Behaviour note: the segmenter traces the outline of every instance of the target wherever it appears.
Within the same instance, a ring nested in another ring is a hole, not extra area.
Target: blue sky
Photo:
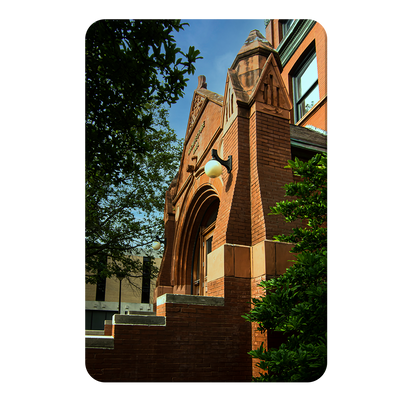
[[[186,26],[184,30],[174,34],[177,45],[184,52],[188,52],[189,46],[193,46],[199,50],[203,59],[197,61],[195,65],[196,69],[195,75],[190,75],[188,85],[186,88],[184,97],[170,107],[170,125],[179,138],[185,137],[186,129],[192,100],[194,91],[197,88],[199,75],[206,75],[207,89],[222,95],[224,94],[224,90],[227,71],[231,66],[235,58],[248,36],[251,30],[256,29],[260,31],[263,36],[265,36],[265,28],[264,19],[254,20],[230,20],[204,19],[202,20],[182,20],[182,22],[188,22],[191,26]]]

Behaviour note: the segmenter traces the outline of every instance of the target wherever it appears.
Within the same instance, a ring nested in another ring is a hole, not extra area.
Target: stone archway
[[[220,201],[216,191],[210,184],[203,184],[197,191],[188,207],[178,242],[177,255],[174,271],[175,284],[174,292],[188,294],[206,294],[205,290],[195,290],[196,286],[203,287],[205,269],[201,273],[201,267],[198,262],[203,262],[200,255],[200,241],[205,239],[206,241],[210,239],[210,234],[217,222],[219,205]],[[197,284],[195,280],[200,280]]]
[[[198,295],[207,295],[207,279],[208,263],[207,255],[213,250],[212,245],[214,232],[219,206],[219,200],[216,199],[210,204],[204,212],[200,223],[197,229],[196,236],[193,245],[193,249],[191,261],[191,294]]]

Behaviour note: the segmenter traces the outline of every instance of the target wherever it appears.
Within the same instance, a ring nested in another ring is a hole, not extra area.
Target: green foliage
[[[177,172],[183,144],[169,127],[167,106],[173,104],[182,96],[188,80],[186,76],[194,73],[194,62],[199,58],[199,51],[191,47],[186,54],[177,47],[172,33],[182,30],[184,26],[179,20],[100,20],[88,29],[86,38],[86,281],[94,283],[103,278],[113,276],[131,278],[142,275],[143,269],[141,263],[132,259],[132,255],[145,252],[156,235],[162,236],[163,223],[161,214],[164,208],[165,191]],[[158,271],[153,267],[151,277]]]
[[[150,130],[147,137],[152,141],[153,153],[136,154],[132,160],[135,169],[130,174],[121,174],[118,183],[112,181],[108,175],[103,176],[99,173],[91,175],[87,174],[86,189],[86,260],[87,282],[94,283],[99,279],[112,276],[123,276],[132,282],[134,277],[141,276],[142,272],[142,265],[130,256],[148,251],[149,247],[156,235],[163,236],[163,226],[162,212],[164,208],[165,194],[168,184],[174,177],[178,168],[182,150],[182,141],[177,141],[175,133],[171,130],[161,126],[160,130]],[[153,110],[155,119],[165,124],[168,114],[164,109],[160,110]],[[151,272],[152,279],[158,272],[154,267]],[[151,252],[146,254],[151,257]]]
[[[327,220],[327,156],[324,154],[318,154],[306,163],[297,159],[288,161],[289,166],[286,168],[292,168],[294,175],[302,178],[302,181],[288,183],[285,187],[286,191],[286,196],[294,196],[298,198],[279,202],[275,207],[271,207],[272,215],[283,215],[287,222],[292,222],[299,219],[307,221],[307,226],[293,229],[292,234],[288,235],[280,235],[275,238],[283,242],[295,243],[293,252],[298,253],[305,251],[312,251],[327,247],[327,230],[324,225]]]
[[[292,351],[288,345],[283,344],[277,349],[273,349],[266,352],[262,346],[257,350],[248,353],[254,357],[260,359],[258,366],[269,373],[261,373],[259,377],[253,378],[253,381],[264,382],[311,382],[320,378],[323,374],[326,368],[326,340],[322,339],[316,344],[307,344],[299,343]]]
[[[281,276],[259,283],[265,291],[265,296],[252,300],[254,307],[244,318],[249,321],[259,323],[258,329],[262,332],[268,330],[284,333],[285,341],[278,349],[270,348],[266,352],[263,346],[248,353],[261,361],[257,365],[266,372],[252,379],[256,381],[274,381],[287,382],[294,381],[309,382],[318,379],[325,371],[327,359],[326,341],[327,337],[327,238],[326,228],[327,212],[327,154],[318,154],[306,163],[299,160],[289,161],[289,167],[293,169],[293,173],[303,179],[297,182],[290,183],[285,186],[287,196],[297,196],[294,200],[281,202],[271,208],[274,214],[282,214],[289,223],[298,219],[307,221],[307,227],[293,229],[291,236],[280,235],[274,238],[280,241],[295,243],[292,252],[297,253],[295,263]]]
[[[153,129],[154,121],[153,107],[164,104],[171,105],[183,96],[188,79],[186,74],[194,74],[195,69],[194,64],[199,57],[199,51],[191,47],[186,55],[177,47],[172,33],[182,30],[185,26],[178,20],[101,20],[93,24],[88,30],[86,36],[86,170],[88,174],[100,173],[104,176],[109,174],[112,180],[118,180],[121,173],[130,173],[136,168],[132,160],[136,155],[153,152],[152,137],[147,134]]]

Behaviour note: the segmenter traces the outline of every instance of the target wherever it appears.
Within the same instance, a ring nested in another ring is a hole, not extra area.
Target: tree
[[[151,242],[155,235],[161,235],[162,221],[160,214],[164,207],[164,198],[168,183],[173,179],[180,161],[182,145],[169,125],[167,107],[174,103],[182,96],[188,80],[185,76],[194,73],[194,62],[199,58],[199,51],[190,46],[187,55],[177,48],[172,33],[183,29],[184,25],[179,20],[161,21],[102,20],[95,23],[88,29],[86,36],[86,275],[86,282],[94,283],[110,276],[129,278],[143,275],[143,265],[131,256],[143,249],[143,245]],[[152,268],[151,277],[158,271]]]
[[[153,144],[148,134],[153,125],[153,107],[149,109],[148,104],[157,106],[165,104],[169,106],[182,97],[188,80],[185,76],[195,72],[194,62],[199,58],[199,51],[190,46],[187,55],[176,46],[172,31],[179,32],[186,25],[177,20],[102,20],[93,24],[88,30],[86,36],[86,170],[88,174],[100,173],[109,176],[117,182],[121,173],[130,173],[135,169],[134,158],[136,154],[151,153]]]
[[[252,300],[253,308],[245,317],[248,321],[259,323],[258,330],[263,332],[270,330],[283,333],[286,341],[277,348],[269,348],[267,352],[263,345],[249,353],[252,357],[260,360],[257,365],[266,372],[257,377],[253,377],[253,381],[294,381],[309,382],[320,378],[326,369],[327,355],[327,253],[327,154],[318,154],[306,163],[297,159],[289,162],[289,167],[293,169],[294,174],[302,179],[285,185],[286,196],[293,196],[297,199],[283,201],[271,208],[272,214],[284,216],[287,222],[292,222],[300,219],[306,222],[300,227],[294,228],[290,235],[279,235],[274,238],[279,241],[294,243],[292,253],[296,253],[296,261],[282,276],[261,282],[260,286],[265,290],[265,296]]]
[[[113,276],[127,278],[133,285],[135,277],[142,276],[142,264],[131,256],[146,250],[157,234],[162,236],[163,222],[160,212],[164,207],[164,198],[168,183],[174,178],[180,160],[182,148],[182,141],[177,141],[175,133],[169,128],[167,120],[168,112],[164,109],[153,110],[155,121],[158,121],[159,130],[151,130],[148,134],[148,139],[153,142],[153,152],[149,154],[136,154],[133,162],[136,167],[131,173],[122,175],[118,184],[111,182],[109,178],[100,174],[88,176],[86,187],[86,258],[87,282],[94,283],[106,277]],[[151,279],[157,274],[157,269],[151,268]]]

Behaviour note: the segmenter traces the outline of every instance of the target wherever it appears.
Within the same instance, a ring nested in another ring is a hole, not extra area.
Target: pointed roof
[[[240,54],[250,50],[256,47],[262,47],[268,49],[273,49],[273,47],[269,41],[265,38],[263,36],[258,30],[252,30],[243,45],[238,54]]]
[[[242,102],[243,103],[248,103],[249,101],[249,96],[246,91],[245,92],[241,83],[236,70],[232,69],[228,69],[227,80],[226,88],[227,87],[228,82],[228,78],[230,80],[232,87],[233,90],[238,101]]]
[[[272,52],[276,60],[281,71],[282,71],[282,68],[279,55],[277,51],[273,47],[269,41],[257,30],[252,30],[241,48],[234,61],[231,67],[233,69],[237,68],[238,64],[241,60],[246,59],[250,56],[258,53],[259,54],[264,56],[267,58]]]

